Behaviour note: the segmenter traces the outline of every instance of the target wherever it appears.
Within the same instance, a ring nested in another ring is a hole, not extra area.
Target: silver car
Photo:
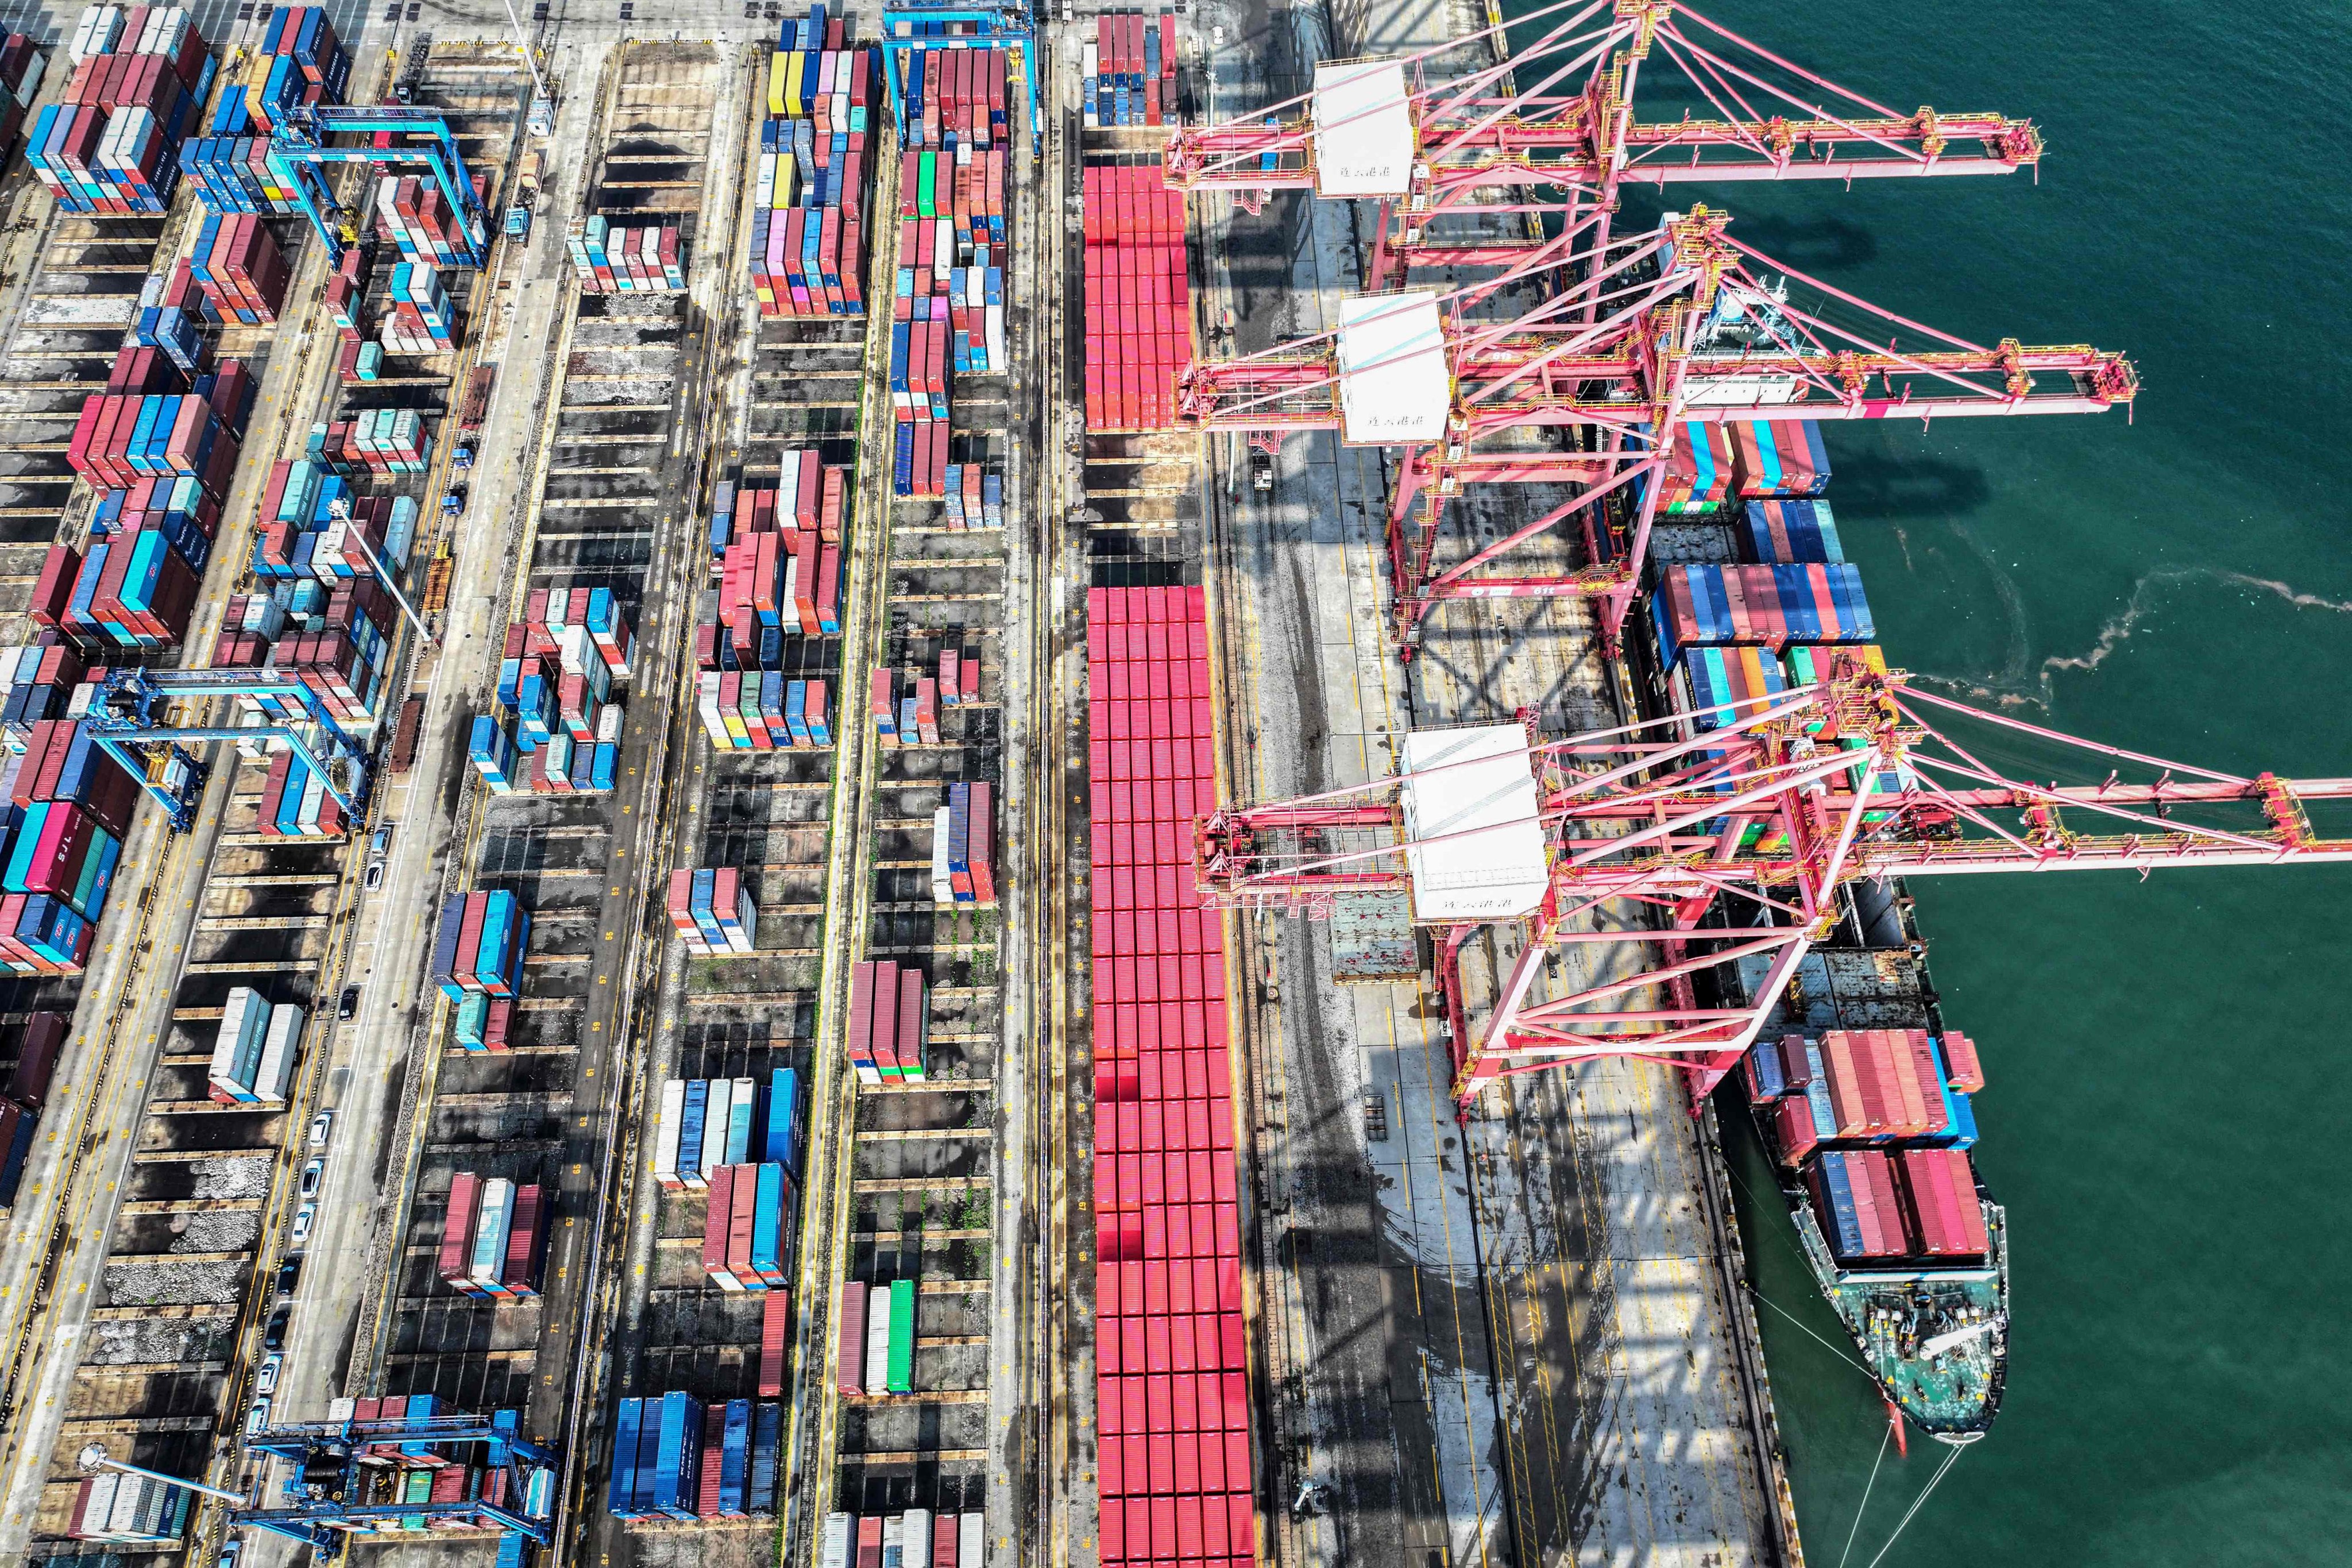
[[[305,1202],[299,1207],[293,1218],[290,1237],[292,1246],[299,1247],[306,1242],[315,1224],[317,1210],[315,1203]]]
[[[284,1359],[282,1352],[271,1352],[264,1357],[257,1370],[255,1386],[257,1394],[264,1397],[273,1394],[280,1373]]]

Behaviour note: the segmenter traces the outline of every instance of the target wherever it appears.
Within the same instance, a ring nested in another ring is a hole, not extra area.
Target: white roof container
[[[1452,377],[1436,291],[1423,289],[1343,298],[1339,304],[1338,362],[1343,440],[1349,444],[1383,445],[1438,440],[1444,436],[1452,396]]]
[[[1514,918],[1534,911],[1548,887],[1547,854],[1525,730],[1516,723],[1409,732],[1404,742],[1402,802],[1405,832],[1417,847],[1406,850],[1414,918],[1423,923],[1476,922]]]
[[[1313,142],[1318,193],[1325,197],[1391,196],[1407,194],[1415,150],[1414,123],[1403,62],[1395,59],[1318,63],[1312,92]]]

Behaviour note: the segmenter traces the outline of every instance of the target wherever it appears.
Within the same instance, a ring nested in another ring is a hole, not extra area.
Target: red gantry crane
[[[1423,290],[1357,298],[1338,330],[1235,359],[1194,363],[1179,380],[1178,419],[1192,427],[1275,434],[1326,429],[1350,442],[1402,446],[1389,503],[1388,532],[1397,642],[1409,652],[1427,615],[1443,599],[1574,595],[1605,599],[1604,640],[1613,649],[1639,584],[1651,528],[1679,447],[1693,426],[1763,419],[1868,420],[2104,412],[2136,396],[2137,374],[2123,356],[2084,345],[2026,348],[2011,339],[1990,347],[1927,328],[1784,266],[1731,236],[1727,216],[1700,207],[1669,219],[1645,239],[1574,255],[1565,268],[1574,280],[1516,319],[1486,322],[1467,310],[1533,272],[1528,266],[1444,293]],[[1449,565],[1437,561],[1447,502],[1468,484],[1517,482],[1572,486],[1569,499]],[[1496,575],[1487,567],[1574,518],[1581,524],[1587,565],[1567,575]],[[1811,287],[1860,319],[1851,325],[1790,305],[1749,263]],[[1620,547],[1601,510],[1611,500],[1631,521]]]
[[[1832,931],[1842,887],[1859,879],[2352,861],[2352,837],[2315,831],[2311,804],[2352,799],[2352,779],[2290,780],[2204,769],[2078,738],[1927,692],[1859,648],[1824,648],[1832,672],[1814,685],[1601,731],[1549,741],[1523,733],[1455,761],[1412,768],[1395,777],[1286,802],[1226,809],[1198,822],[1195,874],[1207,906],[1327,912],[1338,900],[1367,892],[1411,892],[1419,920],[1427,903],[1460,908],[1463,883],[1538,890],[1532,905],[1499,917],[1526,921],[1526,942],[1475,1039],[1466,1020],[1457,955],[1483,921],[1450,921],[1437,929],[1437,978],[1453,1027],[1456,1098],[1465,1108],[1490,1079],[1602,1055],[1633,1055],[1688,1068],[1696,1104],[1753,1043],[1807,950]],[[1570,947],[1594,949],[1583,969],[1606,977],[1537,999],[1549,956]],[[1759,984],[1703,997],[1693,981],[1722,966],[1769,957]],[[1447,795],[1494,803],[1520,781],[1528,811],[1465,818],[1444,805]],[[1998,743],[2032,752],[2035,767],[2078,780],[2029,778],[1988,758]],[[1525,838],[1540,828],[1540,865],[1508,864]],[[1478,731],[1418,732],[1439,742]]]
[[[2042,143],[2031,123],[1997,114],[1901,113],[1815,75],[1670,0],[1561,0],[1511,24],[1542,31],[1509,58],[1431,83],[1439,57],[1490,48],[1495,27],[1398,59],[1320,64],[1312,90],[1235,123],[1172,132],[1163,166],[1174,188],[1232,191],[1249,204],[1276,187],[1382,204],[1368,288],[1397,289],[1415,268],[1492,272],[1438,295],[1397,295],[1391,321],[1362,314],[1336,331],[1234,360],[1194,363],[1178,381],[1179,423],[1245,433],[1268,447],[1294,430],[1334,430],[1350,443],[1401,447],[1388,522],[1396,640],[1409,658],[1426,615],[1447,597],[1601,595],[1604,642],[1613,648],[1637,584],[1661,486],[1690,425],[1780,416],[1839,419],[2097,411],[2131,401],[2137,384],[2127,361],[2088,346],[1978,345],[1878,310],[1729,237],[1723,215],[1700,208],[1632,243],[1612,239],[1623,184],[2006,174],[2037,163]],[[1574,495],[1465,560],[1437,563],[1447,501],[1471,483],[1567,483]],[[1483,569],[1574,517],[1583,531],[1585,566],[1567,574],[1499,576]],[[1643,122],[1633,104],[1647,60],[1675,67],[1668,91],[1715,113]],[[1412,418],[1347,395],[1373,370],[1415,386]],[[1507,321],[1471,315],[1514,287],[1547,297]],[[1785,303],[1790,279],[1817,290],[1823,305],[1811,313]],[[1512,239],[1505,226],[1517,226],[1548,237]],[[1749,264],[1780,275],[1768,289]],[[1827,320],[1832,300],[1855,319]]]
[[[1368,281],[1376,289],[1402,282],[1406,266],[1514,265],[1527,247],[1448,246],[1428,232],[1443,217],[1547,214],[1592,212],[1613,213],[1622,185],[2011,174],[2038,164],[2042,142],[2032,123],[1994,113],[1900,112],[1794,64],[1674,0],[1557,0],[1507,24],[1524,36],[1505,59],[1454,72],[1443,61],[1474,52],[1491,62],[1500,25],[1395,59],[1320,64],[1312,90],[1231,123],[1175,130],[1164,158],[1169,184],[1182,190],[1228,190],[1253,208],[1272,189],[1308,189],[1328,196],[1381,199],[1380,249]],[[1643,122],[1633,104],[1644,64],[1654,58],[1669,68],[1664,92],[1684,103],[1679,118]],[[1492,194],[1503,187],[1557,192],[1549,200],[1498,204]],[[1714,113],[1694,118],[1693,102]]]

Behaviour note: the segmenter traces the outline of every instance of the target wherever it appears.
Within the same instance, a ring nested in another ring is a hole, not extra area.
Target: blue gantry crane
[[[414,1521],[413,1529],[443,1522],[500,1529],[509,1548],[527,1542],[545,1548],[552,1539],[557,1451],[520,1436],[520,1412],[509,1408],[482,1415],[443,1411],[421,1417],[351,1418],[270,1426],[244,1437],[246,1449],[288,1460],[291,1468],[278,1506],[233,1510],[227,1524],[268,1531],[312,1548],[318,1563],[332,1562],[353,1535],[386,1521]],[[474,1495],[436,1500],[409,1496],[411,1476],[433,1477],[436,1470],[401,1463],[403,1459],[457,1461],[479,1471],[464,1489]],[[478,1462],[458,1459],[451,1449],[478,1445],[485,1448]]]
[[[1026,5],[974,6],[954,4],[937,5],[904,4],[887,7],[883,14],[882,47],[888,93],[903,146],[906,125],[905,84],[900,55],[916,50],[998,46],[1017,50],[1022,61],[1033,137],[1042,132],[1036,77],[1037,45],[1034,21]],[[970,24],[971,31],[949,35],[940,24]]]
[[[269,141],[265,160],[275,180],[290,190],[326,247],[331,261],[339,262],[347,246],[343,213],[322,171],[328,166],[354,163],[390,168],[420,169],[431,176],[459,223],[470,266],[480,268],[488,261],[488,235],[478,188],[467,168],[446,118],[436,110],[390,105],[305,107],[287,111]]]
[[[364,749],[341,726],[314,692],[291,673],[246,668],[156,669],[109,668],[81,721],[95,742],[165,809],[175,833],[190,829],[209,769],[190,745],[205,741],[278,741],[289,745],[320,781],[350,822],[361,821],[371,782]],[[295,725],[282,723],[254,727],[174,724],[162,710],[169,701],[221,696],[290,699],[300,704],[320,744]]]

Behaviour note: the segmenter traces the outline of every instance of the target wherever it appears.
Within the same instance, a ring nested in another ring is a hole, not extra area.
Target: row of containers
[[[1900,1265],[1906,1258],[1947,1263],[1983,1258],[1988,1241],[1969,1154],[1978,1138],[1970,1098],[1984,1086],[1974,1046],[1956,1030],[1935,1036],[1925,1030],[1831,1030],[1817,1037],[1791,1036],[1757,1045],[1743,1062],[1745,1088],[1765,1120],[1780,1163],[1804,1174],[1824,1237],[1840,1266],[1865,1269]]]
[[[434,266],[422,261],[404,260],[392,265],[385,281],[385,294],[376,338],[383,352],[414,356],[429,356],[451,353],[455,349],[458,324],[455,305]],[[354,372],[360,367],[356,353],[352,357]],[[356,293],[351,304],[356,308],[360,298]]]
[[[245,58],[234,80],[222,90],[204,133],[182,143],[178,166],[206,206],[220,214],[289,214],[299,209],[294,190],[279,184],[267,163],[268,140],[291,110],[345,101],[351,61],[323,8],[278,6],[264,18],[258,49]]]
[[[724,749],[754,750],[829,747],[832,743],[829,681],[788,677],[780,669],[701,672],[697,679],[697,711],[713,745]]]
[[[924,974],[914,967],[886,960],[860,962],[854,966],[845,1047],[851,1068],[861,1088],[927,1082],[929,1005]]]
[[[257,389],[247,366],[232,358],[213,365],[192,320],[201,298],[188,264],[182,260],[166,278],[148,279],[140,307],[111,365],[106,392],[85,398],[68,444],[68,466],[101,491],[86,552],[58,542],[47,552],[26,608],[33,622],[93,651],[111,647],[165,648],[181,644],[209,556]]]
[[[835,1368],[836,1392],[850,1397],[907,1396],[914,1392],[913,1357],[917,1343],[916,1323],[917,1281],[906,1279],[888,1281],[845,1281],[840,1289]]]
[[[1658,538],[1673,551],[1716,559],[1672,561],[1655,569],[1653,618],[1667,700],[1693,733],[1720,728],[1790,688],[1885,667],[1858,572],[1844,558],[1832,511],[1819,497],[1830,472],[1817,426],[1808,420],[1685,426],[1662,508],[1675,515]],[[1901,1270],[1982,1260],[1989,1242],[1970,1157],[1978,1135],[1970,1098],[1983,1084],[1973,1045],[1957,1031],[1859,1029],[1760,1042],[1744,1059],[1743,1079],[1781,1163],[1801,1173],[1833,1259],[1841,1268]],[[1900,773],[1871,779],[1858,763],[1853,786],[1895,796],[1906,787]],[[1862,742],[1829,732],[1832,721],[1817,721],[1824,741],[1853,746]]]
[[[943,474],[944,521],[950,531],[1003,529],[1003,474],[998,468],[976,462],[948,462]]]
[[[882,744],[897,747],[942,744],[938,715],[941,707],[970,707],[979,705],[980,664],[976,650],[950,647],[944,650],[933,674],[918,674],[889,668],[875,670],[869,686],[869,711],[876,735]]]
[[[523,619],[509,624],[504,636],[495,696],[504,713],[477,716],[468,731],[468,760],[493,794],[610,792],[615,785],[623,706],[617,684],[629,677],[635,649],[633,629],[610,588],[533,590],[526,597]]]
[[[0,1104],[0,1210],[14,1204],[48,1089],[71,1021],[66,1014],[37,1010],[26,1015],[13,1041],[15,1058]]]
[[[26,134],[26,157],[35,175],[68,212],[89,214],[160,214],[165,210],[179,179],[179,149],[212,88],[216,64],[186,8],[95,6],[83,11],[68,53],[72,70],[56,102],[39,110]]]
[[[1090,155],[1083,170],[1086,418],[1087,429],[1101,432],[1166,429],[1176,422],[1175,379],[1192,358],[1192,311],[1186,250],[1186,213],[1183,195],[1167,188],[1159,158]]]
[[[578,740],[566,729],[552,732],[545,742],[527,751],[490,715],[477,716],[468,730],[468,762],[492,794],[576,795],[611,793],[616,786],[621,709],[614,703],[601,710],[592,740]]]
[[[758,908],[747,878],[735,868],[678,868],[671,872],[665,902],[676,933],[688,952],[703,958],[757,952]]]
[[[499,1302],[528,1300],[539,1295],[551,1217],[551,1197],[541,1184],[466,1172],[453,1173],[436,1258],[436,1275],[450,1289],[478,1300]]]
[[[959,781],[948,784],[948,802],[934,810],[930,871],[933,902],[944,908],[994,908],[997,899],[992,869],[993,832],[992,784],[986,781]]]
[[[804,666],[805,653],[786,639],[838,635],[844,582],[844,547],[852,521],[850,469],[825,462],[814,448],[787,448],[780,454],[778,484],[748,488],[728,479],[716,484],[707,534],[714,582],[698,597],[694,636],[698,711],[714,747],[740,751],[832,745],[830,683],[793,674]]]
[[[709,1189],[714,1173],[724,1167],[773,1164],[796,1182],[799,1178],[806,1129],[806,1107],[796,1069],[778,1067],[764,1088],[753,1078],[664,1081],[657,1112],[654,1175],[664,1190],[679,1191]]]
[[[328,782],[310,762],[289,748],[269,757],[257,811],[257,831],[267,837],[341,838],[352,826],[341,805],[327,787]]]
[[[70,1510],[66,1533],[78,1541],[131,1545],[160,1545],[176,1548],[184,1540],[194,1495],[178,1484],[156,1477],[110,1472],[82,1479]]]
[[[721,1290],[762,1292],[781,1289],[789,1283],[798,1194],[794,1182],[781,1163],[720,1165],[710,1170],[701,1259],[706,1277]]]
[[[895,414],[893,494],[901,498],[945,499],[950,464],[952,374],[1003,373],[1003,263],[1008,237],[1004,198],[1010,130],[1007,87],[1012,58],[1005,48],[951,47],[944,39],[907,51],[903,81],[907,132],[898,188],[899,258],[893,290],[889,377]]]
[[[235,986],[226,997],[208,1069],[208,1095],[217,1104],[275,1107],[285,1105],[308,1020],[305,1009],[294,1004],[270,1004],[251,987]]]
[[[119,865],[123,842],[140,793],[138,784],[75,719],[40,719],[8,733],[3,773],[7,804],[0,809],[0,967],[20,975],[77,973],[85,963]],[[48,662],[43,650],[9,650],[23,664]],[[70,659],[68,649],[45,650]],[[51,689],[27,685],[27,694]]]
[[[1759,421],[1684,421],[1675,427],[1675,438],[1667,458],[1657,510],[1669,515],[1703,516],[1728,510],[1742,498],[1815,498],[1826,490],[1831,470],[1817,422],[1800,419]],[[1650,481],[1645,475],[1639,484],[1645,489]]]
[[[1166,11],[1155,18],[1140,11],[1112,11],[1097,16],[1096,37],[1081,44],[1083,126],[1088,130],[1160,126],[1175,115],[1178,54],[1174,13]]]
[[[617,225],[602,214],[574,220],[565,240],[578,287],[585,293],[647,292],[679,293],[687,289],[686,257],[682,232],[675,221],[646,225]]]
[[[216,321],[251,326],[275,324],[282,310],[290,270],[280,247],[257,215],[234,213],[208,213],[202,221],[189,261],[192,276]]]
[[[430,971],[434,982],[452,1003],[463,1003],[470,994],[509,999],[520,994],[522,963],[528,947],[532,917],[510,889],[492,889],[454,894],[443,900]]]
[[[1794,687],[1813,685],[1844,672],[1885,670],[1883,653],[1874,643],[1875,622],[1857,568],[1846,561],[1830,503],[1802,497],[1727,493],[1723,502],[1705,511],[1661,521],[1654,534],[1652,622],[1664,700],[1684,720],[1685,736],[1728,726]],[[1719,432],[1728,452],[1815,453],[1819,432],[1809,420],[1740,422]],[[1782,462],[1753,485],[1785,482],[1813,489],[1828,478],[1826,458]],[[1857,763],[1853,785],[1892,796],[1906,787],[1907,768],[1866,777],[1866,764]],[[1759,822],[1746,829],[1750,847],[1772,848],[1779,829]],[[1831,734],[1824,724],[1815,727],[1824,743],[1863,750],[1861,738]]]
[[[1222,921],[1202,911],[1191,885],[1189,824],[1215,803],[1214,744],[1207,724],[1208,637],[1202,589],[1091,589],[1087,602],[1093,1037],[1097,1044],[1093,1106],[1101,1563],[1108,1564],[1177,1560],[1250,1561],[1255,1545],[1234,1142]]]
[[[378,237],[393,247],[401,260],[443,269],[469,265],[471,245],[464,231],[464,220],[436,177],[386,174],[377,178],[374,193],[374,216]]]
[[[984,1517],[979,1510],[955,1513],[912,1509],[898,1514],[859,1516],[846,1512],[827,1513],[822,1524],[818,1546],[817,1568],[982,1568],[985,1545]]]
[[[772,1515],[775,1511],[784,1426],[782,1406],[773,1401],[740,1399],[707,1405],[682,1392],[619,1401],[607,1500],[608,1511],[618,1520],[695,1520]]]
[[[13,156],[29,109],[37,96],[46,73],[48,56],[42,46],[24,33],[10,33],[0,38],[0,167]]]
[[[806,17],[783,20],[770,60],[752,218],[748,238],[755,293],[762,314],[770,317],[864,316],[871,138],[878,93],[876,50],[846,47],[846,18],[827,16],[819,5]]]

